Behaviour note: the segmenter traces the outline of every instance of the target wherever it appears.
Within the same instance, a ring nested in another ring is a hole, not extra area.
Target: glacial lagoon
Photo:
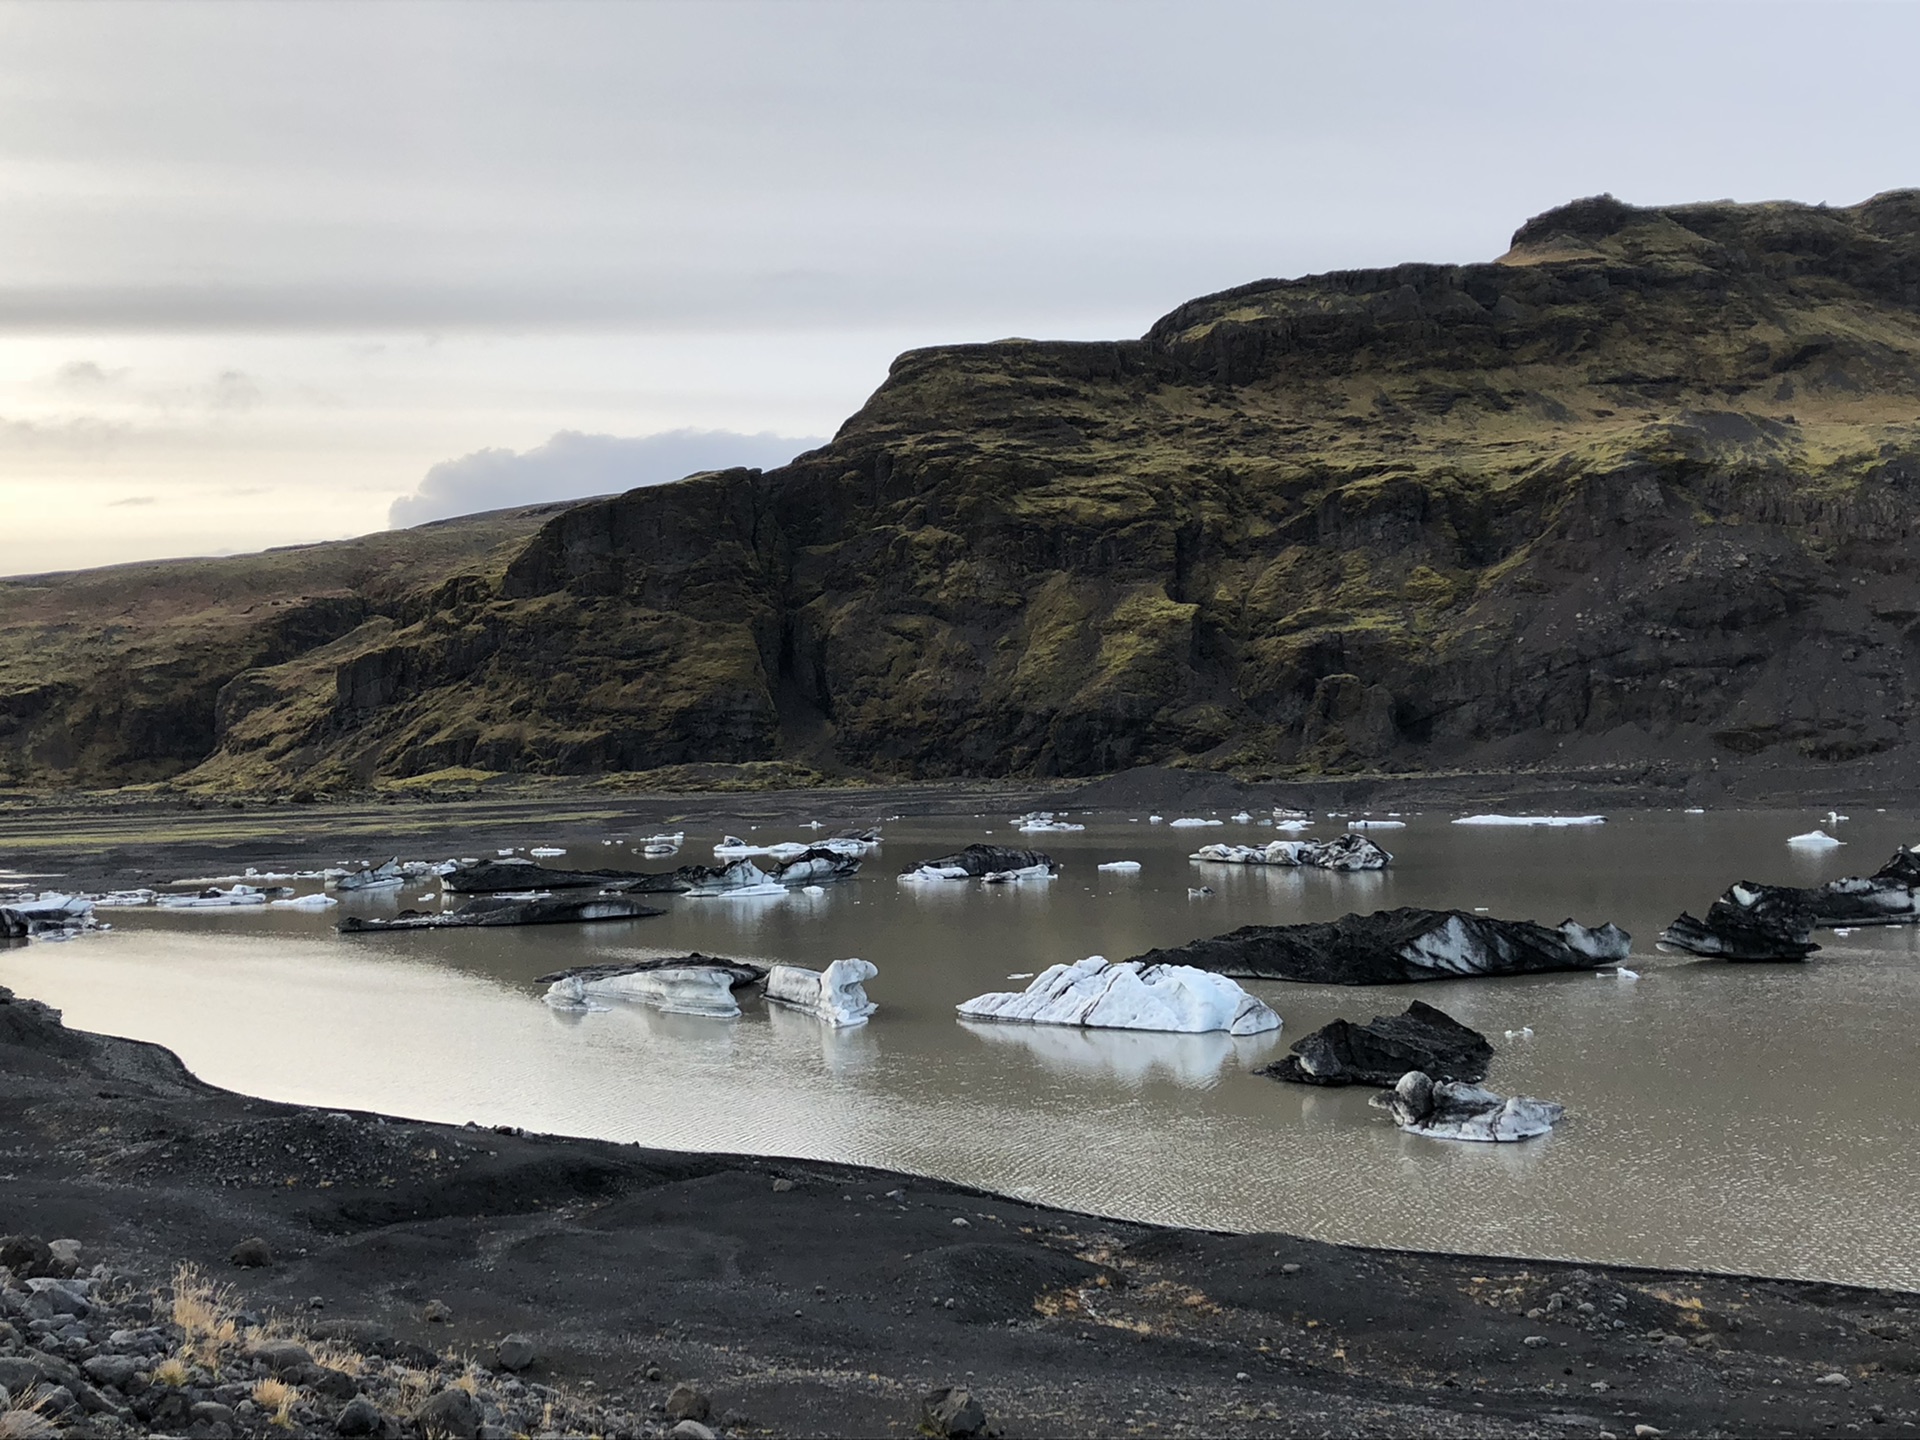
[[[1784,843],[1825,819],[1814,811],[1614,814],[1606,825],[1546,830],[1451,825],[1449,813],[1407,814],[1404,828],[1371,833],[1397,857],[1385,872],[1350,874],[1192,864],[1201,843],[1272,838],[1252,824],[1178,830],[1116,815],[1084,816],[1086,830],[1021,837],[1001,814],[970,821],[893,821],[857,880],[768,901],[661,898],[663,917],[579,927],[338,936],[342,913],[387,914],[437,886],[354,900],[332,911],[103,912],[112,932],[0,951],[0,983],[63,1008],[73,1025],[167,1044],[208,1082],[275,1099],[692,1149],[796,1155],[907,1170],[1094,1212],[1201,1227],[1280,1231],[1383,1246],[1691,1267],[1919,1288],[1920,1119],[1907,1087],[1920,1040],[1920,928],[1820,932],[1823,950],[1805,965],[1734,965],[1656,953],[1653,938],[1683,908],[1698,914],[1734,879],[1806,884],[1875,869],[1899,843],[1920,839],[1914,815],[1856,810],[1827,852]],[[1362,988],[1249,983],[1286,1021],[1280,1033],[1240,1039],[957,1023],[955,1004],[1063,960],[1126,955],[1251,923],[1285,923],[1398,905],[1449,906],[1544,922],[1613,920],[1633,933],[1635,981],[1581,974]],[[1397,1012],[1416,996],[1486,1033],[1496,1048],[1491,1087],[1565,1102],[1569,1117],[1551,1137],[1512,1146],[1454,1145],[1402,1134],[1357,1091],[1288,1086],[1248,1073],[1329,1019]],[[872,1023],[841,1031],[755,1000],[732,1021],[627,1006],[587,1014],[549,1009],[534,978],[556,968],[689,951],[816,966],[855,955],[879,966]],[[980,838],[1047,849],[1063,867],[1051,883],[898,885],[901,867]],[[679,861],[643,861],[594,830],[498,836],[498,844],[565,846],[563,865],[655,867],[709,858],[720,830],[690,824]],[[1345,821],[1320,817],[1308,835],[1337,835]],[[763,843],[811,834],[764,829],[747,837]],[[1137,874],[1097,870],[1111,860],[1139,860]]]

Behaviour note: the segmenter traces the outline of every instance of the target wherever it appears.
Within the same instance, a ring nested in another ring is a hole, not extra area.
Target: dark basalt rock
[[[1366,1085],[1390,1087],[1409,1071],[1421,1071],[1438,1080],[1476,1082],[1486,1077],[1494,1051],[1486,1037],[1438,1009],[1416,1000],[1399,1016],[1376,1016],[1363,1027],[1339,1018],[1295,1043],[1286,1057],[1255,1072],[1281,1080],[1323,1086]]]
[[[590,897],[542,897],[522,900],[496,896],[476,897],[451,912],[427,912],[404,910],[391,919],[347,917],[337,927],[343,933],[407,930],[516,926],[636,919],[662,915],[665,911],[622,896],[598,895]]]
[[[1044,852],[980,843],[974,843],[958,852],[909,865],[901,872],[908,875],[922,870],[963,869],[968,876],[977,877],[992,873],[1024,869],[1038,865],[1053,870],[1054,862]]]
[[[1190,965],[1234,978],[1359,985],[1593,969],[1626,959],[1631,936],[1610,923],[1589,929],[1569,920],[1555,928],[1461,912],[1404,907],[1368,915],[1348,914],[1337,921],[1274,926],[1247,926],[1229,933],[1133,957],[1142,963]]]

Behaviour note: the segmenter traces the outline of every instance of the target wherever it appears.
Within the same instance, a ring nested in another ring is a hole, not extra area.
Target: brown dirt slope
[[[1600,196],[1530,220],[1500,260],[1267,280],[1182,305],[1138,340],[1102,344],[1013,341],[910,352],[829,445],[775,472],[725,471],[564,510],[494,573],[418,591],[388,617],[311,649],[247,659],[194,730],[206,748],[160,762],[217,785],[340,787],[454,767],[560,773],[786,759],[832,774],[1080,776],[1158,762],[1294,777],[1666,758],[1697,768],[1909,764],[1920,600],[1910,564],[1920,471],[1920,192],[1902,190],[1847,208],[1719,203],[1640,210]],[[0,743],[23,778],[136,773],[132,764]]]

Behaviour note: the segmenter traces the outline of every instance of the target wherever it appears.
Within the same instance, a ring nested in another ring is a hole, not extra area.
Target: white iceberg
[[[1253,818],[1250,813],[1243,810],[1231,817],[1234,823],[1243,824],[1251,823]]]
[[[1115,962],[1094,955],[1073,964],[1056,965],[1043,972],[1022,992],[992,992],[960,1004],[956,1012],[965,1019],[1198,1033],[1223,1030],[1239,1036],[1279,1029],[1283,1021],[1274,1011],[1231,979],[1192,967]]]
[[[561,1009],[588,1009],[598,1000],[634,1001],[669,1012],[718,1017],[735,1017],[741,1012],[732,990],[738,977],[721,966],[665,966],[611,975],[569,975],[553,982],[543,998],[548,1005]]]
[[[836,1027],[863,1025],[878,1007],[865,995],[864,983],[877,975],[877,967],[865,960],[850,958],[833,961],[823,972],[790,965],[773,965],[766,976],[765,993],[769,1002],[805,1011]]]
[[[1151,824],[1157,824],[1162,823],[1163,817],[1157,814],[1150,814],[1147,821]]]
[[[1050,881],[1056,877],[1050,865],[1036,865],[986,873],[981,878],[983,884],[994,885],[1038,881]]]
[[[564,856],[568,852],[563,848],[548,846],[537,846],[529,849],[528,854],[535,858],[550,858]]]
[[[306,911],[321,910],[338,905],[338,900],[321,892],[315,892],[295,897],[269,901],[269,908],[293,909]],[[432,897],[420,897],[427,900]]]
[[[1171,828],[1195,828],[1215,826],[1223,826],[1225,822],[1217,819],[1210,819],[1190,817],[1180,817],[1170,822]]]
[[[190,895],[161,895],[156,902],[157,908],[172,910],[243,908],[267,905],[269,898],[264,892],[246,885],[236,885],[227,891],[212,887]]]
[[[1096,870],[1114,873],[1137,873],[1142,869],[1141,862],[1130,860],[1122,860],[1099,863]]]
[[[1785,842],[1791,846],[1805,849],[1820,850],[1835,848],[1845,843],[1827,835],[1821,830],[1817,829],[1811,832],[1791,837]]]
[[[1522,1096],[1504,1097],[1474,1084],[1433,1080],[1425,1072],[1413,1071],[1403,1075],[1393,1090],[1373,1096],[1369,1104],[1388,1111],[1400,1129],[1433,1138],[1478,1142],[1514,1142],[1548,1133],[1566,1111],[1560,1104]]]
[[[1406,828],[1405,821],[1392,819],[1370,820],[1363,819],[1350,821],[1348,825],[1348,830],[1373,830]]]
[[[1057,816],[1055,812],[1037,811],[1018,817],[1013,823],[1016,829],[1023,832],[1075,832],[1086,830],[1084,824],[1070,822]]]
[[[1553,815],[1539,816],[1514,816],[1498,814],[1478,814],[1454,819],[1451,824],[1473,826],[1509,826],[1559,828],[1606,824],[1606,817],[1602,815],[1564,816]]]
[[[93,898],[95,908],[139,908],[152,905],[158,896],[153,889],[140,889],[112,891]]]

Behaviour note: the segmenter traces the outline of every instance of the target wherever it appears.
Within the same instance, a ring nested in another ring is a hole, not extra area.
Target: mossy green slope
[[[1139,340],[1106,344],[1010,342],[909,352],[831,444],[775,472],[721,472],[564,510],[494,570],[431,586],[326,643],[250,662],[223,691],[215,738],[190,778],[227,784],[351,783],[459,766],[561,773],[784,758],[823,769],[912,775],[1086,774],[1169,759],[1271,774],[1533,763],[1563,750],[1839,760],[1906,746],[1915,719],[1913,517],[1920,494],[1920,192],[1895,192],[1848,209],[1731,203],[1638,210],[1601,197],[1529,221],[1501,260],[1263,281],[1182,305]]]

